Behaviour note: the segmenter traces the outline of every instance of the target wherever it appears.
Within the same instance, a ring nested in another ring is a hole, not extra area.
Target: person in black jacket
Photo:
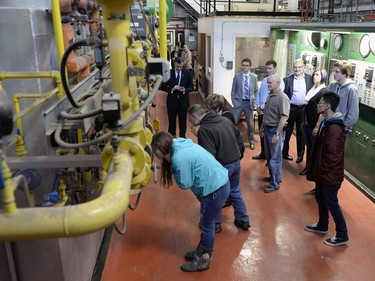
[[[311,156],[311,160],[307,169],[307,179],[315,182],[316,189],[315,193],[315,197],[318,207],[319,218],[318,223],[311,224],[304,227],[306,231],[322,234],[328,233],[329,213],[330,212],[336,225],[336,235],[331,238],[324,240],[324,243],[330,246],[337,246],[347,244],[349,238],[345,219],[338,201],[338,192],[341,186],[344,176],[345,127],[342,114],[335,111],[340,101],[340,97],[335,93],[330,92],[323,94],[318,104],[317,113],[325,115],[320,125]]]
[[[170,70],[170,79],[166,82],[161,85],[161,90],[162,90],[168,93],[167,100],[167,107],[168,119],[169,123],[168,132],[174,136],[176,136],[176,118],[178,115],[179,125],[179,136],[185,139],[186,133],[186,126],[187,110],[190,104],[189,101],[189,94],[193,89],[193,84],[192,79],[190,73],[186,69],[182,69],[182,64],[181,59],[177,57],[174,62],[175,68]]]
[[[239,147],[243,141],[242,137],[238,128],[227,118],[225,118],[213,112],[206,112],[205,107],[199,104],[194,104],[188,110],[188,117],[193,126],[196,125],[201,125],[197,133],[198,143],[200,145],[208,151],[227,169],[230,183],[230,192],[229,199],[233,206],[235,219],[234,220],[234,224],[241,229],[246,230],[250,227],[249,216],[247,213],[246,206],[241,194],[240,185],[240,163],[241,153]],[[216,228],[216,232],[221,232],[221,217],[217,219]]]

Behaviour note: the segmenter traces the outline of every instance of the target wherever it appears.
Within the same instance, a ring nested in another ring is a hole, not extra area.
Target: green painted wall
[[[366,189],[375,194],[375,108],[360,104],[359,107],[360,109],[359,120],[353,128],[352,132],[348,137],[346,141],[345,169]],[[371,51],[367,57],[363,58],[359,52],[359,46],[362,36],[367,33],[355,32],[350,33],[346,32],[341,33],[342,39],[342,46],[338,51],[333,47],[333,43],[336,33],[331,32],[321,31],[320,35],[321,39],[325,39],[327,43],[325,47],[320,47],[316,49],[310,45],[307,39],[308,30],[288,31],[283,31],[281,28],[271,29],[271,39],[282,39],[289,34],[289,44],[296,45],[296,58],[301,58],[301,51],[310,51],[327,55],[325,69],[329,70],[329,63],[331,59],[347,60],[351,59],[371,63],[375,63],[375,56]],[[372,86],[375,87],[375,81]]]

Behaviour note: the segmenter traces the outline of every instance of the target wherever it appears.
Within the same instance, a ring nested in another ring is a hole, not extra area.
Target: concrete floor
[[[144,281],[226,280],[279,281],[287,280],[352,281],[356,280],[365,281],[375,280],[375,204],[345,179],[339,194],[339,199],[347,222],[350,240],[349,245],[333,248],[324,244],[323,240],[335,234],[333,219],[330,220],[329,233],[324,236],[304,231],[303,227],[307,224],[317,222],[317,207],[314,197],[303,196],[303,192],[313,188],[313,184],[298,174],[306,164],[283,160],[283,181],[279,191],[267,194],[262,191],[267,184],[263,178],[269,175],[264,160],[252,160],[252,156],[260,152],[259,136],[256,134],[256,148],[253,152],[247,145],[244,158],[241,162],[241,190],[250,215],[251,227],[248,232],[238,229],[233,224],[233,211],[231,207],[223,209],[223,231],[216,235],[215,249],[209,270],[197,273],[184,273],[179,268],[184,262],[184,254],[194,249],[199,241],[200,231],[198,227],[199,215],[199,203],[191,192],[181,190],[176,186],[166,190],[152,180],[148,186],[144,188],[138,208],[134,211],[128,210],[126,214],[127,228],[125,235],[121,236],[114,231],[101,281]],[[161,121],[161,129],[165,131],[167,127],[165,101],[165,94],[160,93],[156,101],[158,117]],[[291,137],[291,154],[295,159],[295,137]],[[191,94],[192,103],[201,101],[196,95]],[[154,118],[155,110],[151,109],[151,122]],[[130,202],[135,202],[135,195]],[[188,136],[193,138],[190,132]]]

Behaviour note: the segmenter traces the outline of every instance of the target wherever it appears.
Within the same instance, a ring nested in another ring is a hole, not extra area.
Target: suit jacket
[[[284,92],[289,98],[291,100],[293,93],[293,88],[294,74],[291,74],[283,79],[285,86]],[[310,74],[306,74],[305,72],[304,76],[305,76],[306,91],[305,95],[313,86],[313,82],[312,77]]]
[[[173,87],[178,84],[176,77],[175,70],[171,68],[170,73],[170,79],[166,82],[161,84],[161,90],[162,90],[168,93],[167,100],[167,108],[176,108],[179,100],[182,109],[188,109],[190,105],[189,100],[189,94],[193,89],[193,85],[192,78],[188,70],[184,69],[181,70],[181,75],[180,86],[185,86],[185,93],[177,91],[171,92]]]
[[[232,103],[234,108],[238,108],[241,106],[243,97],[243,84],[244,86],[243,79],[243,71],[236,73],[233,79],[231,94]],[[253,73],[249,73],[250,77],[250,83],[249,87],[250,95],[250,108],[254,110],[255,100],[255,95],[258,91],[258,77],[257,75]]]

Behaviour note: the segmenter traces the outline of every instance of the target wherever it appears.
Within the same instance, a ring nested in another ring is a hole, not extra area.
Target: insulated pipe
[[[126,151],[121,151],[113,156],[113,172],[109,173],[105,181],[103,189],[100,197],[92,201],[83,204],[61,207],[21,208],[12,213],[0,212],[0,240],[16,240],[37,239],[78,236],[83,235],[100,230],[114,223],[126,210],[129,203],[130,187],[133,170],[133,161]],[[11,188],[9,183],[4,189]]]
[[[125,0],[121,1],[117,0],[99,0],[103,10],[103,17],[106,36],[108,39],[108,44],[111,61],[110,67],[112,82],[112,92],[120,94],[122,107],[121,114],[121,120],[126,119],[133,114],[131,100],[132,93],[131,92],[132,86],[134,89],[134,95],[136,95],[136,86],[135,79],[133,80],[134,84],[130,85],[131,79],[130,81],[128,70],[128,59],[126,51],[130,44],[131,35],[130,34],[130,16],[129,12],[130,6],[133,2],[132,0]]]
[[[162,0],[159,0],[159,15],[160,31],[159,35],[160,39],[160,56],[165,59],[167,59],[167,20],[166,5],[166,1]]]
[[[60,65],[64,52],[64,45],[62,28],[61,19],[60,5],[59,0],[51,0],[53,22],[54,30],[56,45],[58,60],[58,65]],[[62,99],[65,95],[65,93],[60,81],[58,85],[59,90],[58,97],[60,99]]]

